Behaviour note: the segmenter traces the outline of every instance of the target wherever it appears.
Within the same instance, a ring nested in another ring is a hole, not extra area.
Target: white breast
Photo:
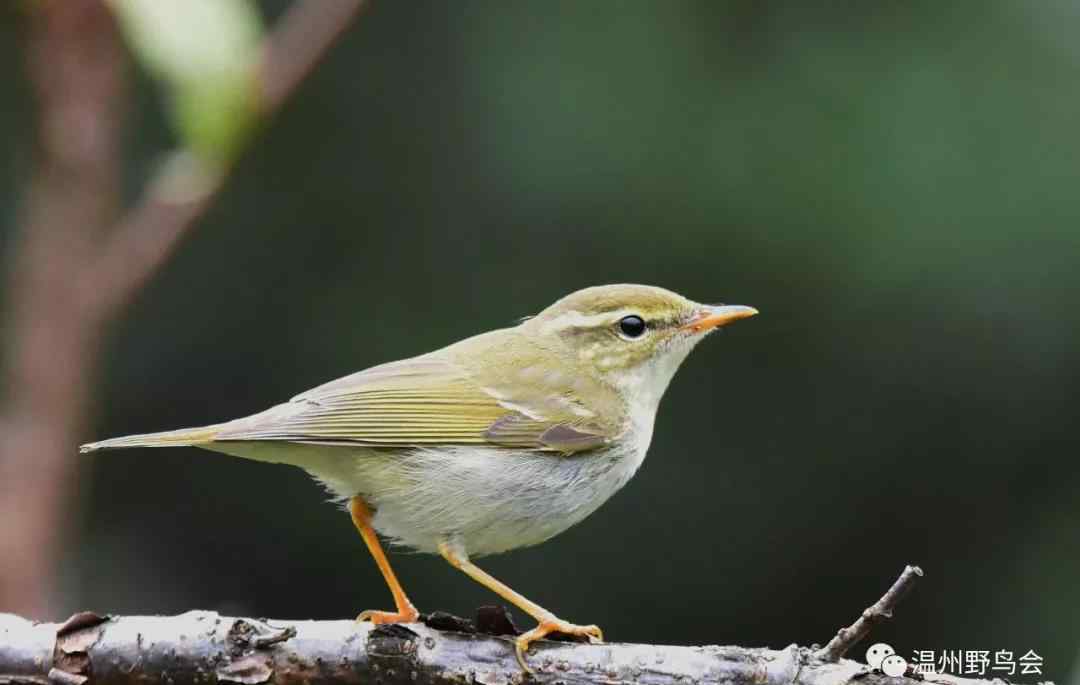
[[[473,555],[490,554],[541,543],[587,517],[624,485],[641,465],[647,445],[640,444],[571,456],[537,452],[512,453],[503,449],[463,446],[417,450],[400,457],[357,460],[357,485],[376,508],[374,523],[377,530],[401,544],[433,553],[439,541],[450,536]]]

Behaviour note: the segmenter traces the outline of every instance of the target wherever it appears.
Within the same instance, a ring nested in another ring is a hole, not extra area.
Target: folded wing
[[[382,365],[321,385],[269,410],[229,424],[214,438],[218,441],[280,441],[384,447],[418,447],[445,444],[478,444],[560,452],[568,454],[602,447],[611,437],[604,429],[590,423],[581,415],[550,401],[507,396],[506,392],[485,388],[460,367],[434,354]]]

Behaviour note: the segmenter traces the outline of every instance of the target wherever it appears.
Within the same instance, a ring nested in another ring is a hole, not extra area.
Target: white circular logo
[[[885,675],[893,677],[903,676],[907,669],[907,661],[902,657],[895,654],[891,654],[882,660],[880,668]]]
[[[869,648],[866,654],[866,663],[873,669],[881,669],[884,658],[895,655],[895,651],[890,645],[883,643],[876,643]]]

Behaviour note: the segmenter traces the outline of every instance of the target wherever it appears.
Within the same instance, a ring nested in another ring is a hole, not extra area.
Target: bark
[[[564,685],[611,685],[621,683],[644,685],[911,685],[930,682],[945,685],[988,685],[993,682],[909,671],[900,677],[889,677],[863,664],[841,658],[852,646],[867,636],[875,622],[891,617],[894,607],[922,575],[920,568],[908,565],[890,589],[849,627],[841,629],[825,648],[792,646],[780,649],[709,645],[696,647],[610,643],[601,645],[541,640],[530,647],[528,659],[532,673],[526,673],[517,661],[513,637],[520,634],[503,608],[481,607],[474,623],[445,614],[425,615],[420,623],[379,626],[351,621],[286,621],[223,617],[216,613],[196,611],[173,617],[103,617],[90,613],[77,614],[63,624],[34,624],[12,614],[0,614],[0,685],[198,685],[232,682],[241,685],[318,685],[322,683],[392,685],[462,684],[499,685],[536,681]]]
[[[505,636],[435,629],[432,625],[469,628],[464,622],[444,616],[427,618],[427,623],[375,627],[350,621],[291,621],[224,617],[212,612],[195,611],[172,617],[100,617],[80,613],[65,624],[33,624],[14,615],[0,615],[0,685],[203,685],[217,683],[288,685],[411,685],[475,683],[497,685],[530,681],[562,684],[713,685],[925,685],[926,681],[956,685],[976,685],[990,682],[939,675],[925,677],[888,677],[852,660],[829,661],[818,656],[813,649],[794,645],[781,649],[716,646],[671,646],[614,643],[597,645],[549,641],[534,643],[527,658],[535,674],[525,674],[515,659],[512,639]]]

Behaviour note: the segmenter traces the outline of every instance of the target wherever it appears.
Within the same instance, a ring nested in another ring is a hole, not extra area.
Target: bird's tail
[[[107,449],[147,447],[199,446],[212,442],[226,424],[217,424],[209,426],[119,437],[82,445],[79,449],[80,453],[87,453]]]

